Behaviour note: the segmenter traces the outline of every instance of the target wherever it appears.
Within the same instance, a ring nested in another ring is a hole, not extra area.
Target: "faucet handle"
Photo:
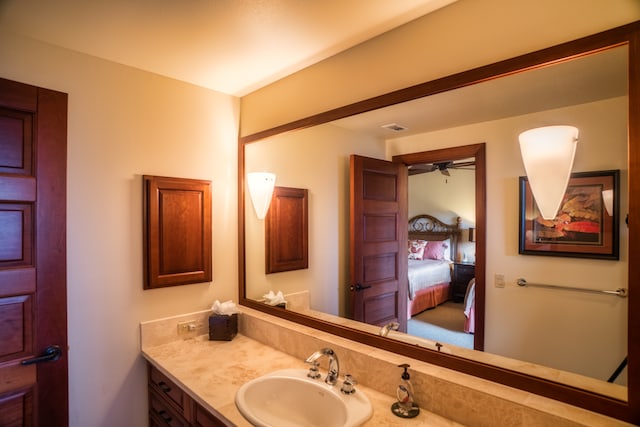
[[[311,361],[307,361],[311,366],[306,376],[313,379],[317,379],[321,377],[321,375],[319,371],[319,362],[315,360]]]
[[[357,382],[353,376],[349,374],[345,374],[344,376],[344,380],[341,388],[341,392],[345,394],[352,394],[356,392],[354,385],[358,383]]]

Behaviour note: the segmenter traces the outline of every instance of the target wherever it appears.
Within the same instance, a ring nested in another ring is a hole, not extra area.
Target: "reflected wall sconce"
[[[565,193],[572,169],[579,133],[577,127],[560,125],[543,127],[527,130],[519,135],[521,155],[534,199],[543,218],[550,220],[555,218]]]
[[[602,192],[602,196],[604,204],[605,209],[608,215],[611,216],[613,215],[613,202],[614,196],[612,188],[607,190],[603,190]]]
[[[253,205],[257,216],[260,220],[264,219],[269,208],[274,190],[276,175],[272,173],[264,172],[252,172],[247,175],[248,188]]]

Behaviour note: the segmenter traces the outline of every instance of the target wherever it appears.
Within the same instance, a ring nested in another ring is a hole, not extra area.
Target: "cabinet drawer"
[[[468,284],[468,283],[475,275],[475,266],[473,265],[457,264],[455,267],[455,280],[460,283]]]
[[[149,427],[188,427],[192,426],[199,427],[231,427],[236,426],[216,411],[210,412],[198,404],[170,379],[152,365],[148,364],[149,385],[148,389],[149,401]]]
[[[199,427],[223,427],[234,426],[234,424],[230,422],[224,417],[221,415],[217,416],[211,413],[199,405],[196,405],[195,412],[195,417],[194,426]]]
[[[150,365],[149,368],[149,377],[150,387],[159,394],[175,404],[180,414],[188,419],[191,412],[191,398],[179,387],[166,376],[154,367]]]
[[[162,397],[154,390],[150,388],[149,393],[149,414],[152,425],[176,427],[188,427],[189,423]]]
[[[452,295],[454,302],[462,302],[464,299],[468,285],[471,279],[475,277],[475,264],[468,264],[456,263],[454,266],[454,272],[452,284],[453,288]]]

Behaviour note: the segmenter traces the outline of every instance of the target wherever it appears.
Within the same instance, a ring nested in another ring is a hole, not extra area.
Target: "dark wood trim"
[[[62,349],[62,357],[54,363],[41,363],[37,365],[38,386],[36,392],[38,425],[68,425],[68,387],[67,326],[66,260],[67,144],[67,94],[38,87],[38,118],[36,128],[38,141],[37,156],[47,161],[36,161],[37,175],[37,201],[36,224],[39,236],[36,252],[37,307],[36,344],[38,350],[46,348],[54,342]],[[49,383],[49,388],[40,385]]]
[[[629,84],[628,88],[629,112],[628,132],[629,146],[628,193],[637,197],[629,197],[629,245],[628,250],[629,280],[628,287],[630,291],[628,306],[629,319],[628,324],[628,355],[629,413],[627,419],[633,423],[640,424],[640,330],[636,325],[640,325],[640,276],[640,212],[640,29],[631,35],[629,45]]]
[[[485,326],[484,322],[485,316],[486,246],[486,143],[481,143],[408,154],[393,156],[391,161],[403,163],[407,165],[423,163],[431,163],[448,160],[459,160],[474,157],[476,161],[475,176],[475,191],[476,199],[475,204],[476,226],[476,304],[475,314],[476,318],[474,338],[474,350],[484,351]]]
[[[245,136],[240,138],[240,143],[249,143],[258,141],[268,137],[295,130],[299,130],[358,114],[416,99],[494,79],[572,58],[586,55],[596,51],[627,43],[636,31],[640,31],[640,21],[639,21],[583,38],[494,63],[415,85],[340,107]]]
[[[246,295],[246,261],[245,238],[246,233],[245,222],[245,170],[244,166],[245,156],[245,145],[242,143],[238,143],[238,198],[237,202],[238,206],[238,294],[239,304],[243,301],[249,301]]]
[[[635,119],[640,117],[640,21],[629,24],[576,40],[499,62],[378,96],[239,138],[239,269],[239,292],[241,304],[273,315],[373,346],[537,394],[636,424],[640,424],[640,328],[628,327],[629,362],[628,367],[628,401],[622,401],[564,384],[474,361],[423,349],[292,312],[270,307],[245,298],[244,220],[244,145],[278,134],[317,125],[356,114],[477,83],[619,45],[629,45],[629,194],[640,195],[640,120]],[[640,286],[640,228],[637,222],[640,217],[640,197],[631,198],[629,205],[629,325],[640,325],[640,295],[634,291]],[[486,227],[477,227],[477,244],[486,244]],[[476,218],[477,224],[486,224],[486,216]],[[483,266],[487,259],[477,259],[477,264]],[[486,193],[475,195],[486,200]],[[477,271],[478,276],[487,274],[483,271]],[[486,171],[477,171],[486,177]]]

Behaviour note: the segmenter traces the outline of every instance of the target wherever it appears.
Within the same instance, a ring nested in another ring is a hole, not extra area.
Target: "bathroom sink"
[[[353,427],[361,425],[371,417],[373,410],[369,400],[359,389],[353,394],[343,394],[340,390],[340,384],[333,386],[326,384],[323,379],[314,380],[307,377],[307,370],[299,369],[286,369],[273,372],[243,384],[236,393],[235,402],[241,414],[255,426],[266,427],[318,426],[327,427]]]

